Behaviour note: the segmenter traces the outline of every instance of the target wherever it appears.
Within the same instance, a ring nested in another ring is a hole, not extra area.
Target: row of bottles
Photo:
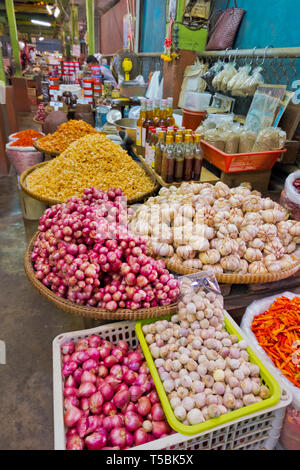
[[[176,131],[172,128],[164,129],[159,128],[152,132],[152,141],[150,138],[150,149],[152,147],[154,155],[154,168],[157,174],[161,176],[164,181],[168,183],[187,181],[199,181],[201,174],[203,157],[200,143],[201,139],[200,135],[192,135],[192,131],[181,128]]]
[[[173,98],[171,97],[163,100],[157,99],[154,100],[154,106],[152,100],[141,99],[141,105],[140,116],[137,122],[137,133],[136,144],[141,147],[146,147],[146,142],[148,141],[150,132],[150,128],[167,128],[175,125],[175,120],[173,116]]]

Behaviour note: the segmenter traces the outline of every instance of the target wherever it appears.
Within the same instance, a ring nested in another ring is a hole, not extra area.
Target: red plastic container
[[[207,111],[192,111],[185,109],[183,109],[183,113],[182,126],[188,129],[196,130],[202,122],[203,122],[207,115]]]
[[[209,162],[221,170],[226,173],[230,173],[248,171],[255,171],[272,169],[276,162],[278,160],[282,153],[286,152],[286,149],[254,153],[238,154],[228,154],[223,152],[206,142],[202,140],[201,145],[203,152],[203,157]]]

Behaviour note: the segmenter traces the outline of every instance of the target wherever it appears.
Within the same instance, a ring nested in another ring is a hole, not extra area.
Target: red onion
[[[97,365],[98,365],[96,360],[94,359],[89,359],[84,362],[83,362],[82,366],[83,370],[89,371],[93,372],[93,371],[97,370]]]
[[[99,365],[98,370],[98,376],[104,378],[108,375],[108,369],[107,367],[103,365]]]
[[[152,405],[156,404],[154,403],[159,403],[159,397],[156,391],[157,390],[152,390],[149,395],[149,398]]]
[[[116,364],[112,366],[110,370],[110,374],[114,377],[120,380],[124,379],[123,378],[123,373],[122,368],[120,364]]]
[[[89,359],[89,357],[86,351],[80,351],[73,353],[71,357],[71,360],[76,362],[76,363],[80,364]]]
[[[74,378],[78,385],[81,381],[81,377],[83,373],[84,372],[82,368],[78,368],[74,371],[73,376]]]
[[[116,407],[121,410],[121,411],[125,409],[130,400],[130,394],[128,390],[123,390],[116,393],[113,398],[113,401]]]
[[[91,413],[95,414],[99,414],[101,411],[102,406],[104,401],[103,397],[100,391],[95,392],[90,398],[90,403],[89,401],[90,409]]]
[[[70,387],[76,387],[76,381],[72,375],[70,375],[66,380],[64,386],[65,388]]]
[[[62,374],[66,376],[74,373],[78,366],[77,362],[76,362],[72,360],[65,363],[62,370]]]
[[[105,416],[112,416],[116,414],[117,414],[117,409],[115,405],[111,402],[108,401],[103,404],[103,408],[102,410]]]
[[[78,434],[77,433],[76,427],[72,427],[74,428],[69,428],[66,433],[66,436],[67,438]]]
[[[67,427],[73,427],[81,417],[82,415],[82,410],[79,409],[79,408],[72,406],[70,406],[66,411],[64,415],[64,421]]]
[[[100,450],[105,446],[107,442],[107,438],[102,434],[98,433],[100,432],[96,432],[86,437],[85,442],[85,444],[89,450]]]
[[[126,429],[131,432],[133,432],[137,429],[141,427],[143,424],[143,418],[139,415],[136,413],[132,411],[126,411],[125,416],[124,414],[125,425]]]
[[[104,359],[104,365],[108,368],[110,369],[114,365],[118,363],[118,361],[114,356],[110,355]]]
[[[67,438],[66,447],[67,450],[83,450],[84,448],[84,441],[76,434],[73,435]]]
[[[90,382],[86,382],[82,384],[81,384],[78,390],[78,396],[81,397],[88,398],[96,392],[96,388],[94,384]]]
[[[64,390],[63,395],[64,393],[64,397],[73,397],[73,396],[77,397],[78,393],[78,392],[77,388],[73,387],[65,387]]]
[[[67,341],[61,345],[61,350],[62,354],[72,354],[74,352],[75,348],[75,344],[71,341]]]
[[[107,357],[110,356],[110,348],[107,347],[102,345],[99,349],[100,358],[103,360]]]
[[[106,416],[103,420],[103,426],[106,431],[109,432],[113,429],[113,424],[111,418],[113,417],[109,416]]]
[[[89,382],[96,383],[97,378],[95,374],[87,370],[84,370],[81,376],[81,383]]]
[[[116,389],[121,383],[121,381],[110,375],[104,379],[105,383],[109,384],[113,390],[117,390]]]
[[[80,401],[80,407],[83,411],[88,413],[89,415],[89,398],[82,398]]]
[[[76,425],[76,429],[78,434],[80,438],[83,438],[89,434],[89,429],[90,425],[89,423],[89,419],[87,416],[83,416],[77,421]]]
[[[134,441],[137,446],[140,445],[142,445],[148,442],[148,435],[146,431],[142,428],[138,428],[134,433]]]
[[[146,416],[150,413],[151,409],[151,403],[149,399],[150,398],[144,397],[140,397],[137,404],[137,412],[142,416]]]
[[[124,351],[121,350],[123,349],[115,348],[112,351],[112,355],[119,361],[117,362],[121,362],[124,356]]]
[[[156,403],[152,406],[151,411],[151,413],[153,421],[161,421],[165,420],[165,416],[164,412],[160,403]]]
[[[126,341],[122,340],[121,339],[118,343],[117,347],[122,350],[124,350],[124,352],[127,352],[129,348],[128,343]]]
[[[117,446],[121,448],[125,447],[126,443],[126,435],[125,428],[113,428],[109,435],[109,438],[113,446]]]
[[[115,428],[120,428],[124,426],[124,417],[122,415],[118,414],[119,415],[113,415],[109,418],[111,418],[112,427]]]
[[[135,402],[139,401],[138,400],[143,394],[144,393],[141,387],[142,386],[136,385],[132,385],[129,389],[130,397],[131,401],[135,403]]]
[[[126,440],[126,444],[127,448],[129,448],[133,447],[134,443],[134,438],[132,433],[131,433],[126,429],[125,428]]]
[[[66,409],[72,406],[78,407],[79,403],[79,400],[73,395],[74,396],[69,396],[64,399],[64,408]]]
[[[136,379],[138,376],[139,375],[135,372],[131,370],[127,370],[129,371],[125,372],[123,379],[126,384],[128,385],[132,385],[134,384]]]
[[[100,353],[98,349],[96,348],[89,348],[87,351],[87,353],[90,359],[94,359],[94,360],[98,361],[100,357]]]
[[[171,433],[171,429],[167,422],[165,421],[153,421],[152,426],[152,433],[155,438],[160,438]]]

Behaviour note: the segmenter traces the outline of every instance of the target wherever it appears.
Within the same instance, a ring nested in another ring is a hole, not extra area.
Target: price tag
[[[54,107],[55,112],[56,111],[60,108],[63,107],[63,103],[55,101],[51,101],[50,104],[50,106]]]

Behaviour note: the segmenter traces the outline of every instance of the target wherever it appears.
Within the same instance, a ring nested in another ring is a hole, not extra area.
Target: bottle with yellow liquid
[[[153,104],[152,100],[147,100],[146,103],[146,118],[143,123],[142,126],[143,130],[142,133],[142,146],[144,147],[146,146],[146,142],[148,138],[149,132],[149,128],[154,126],[153,115]]]
[[[158,127],[160,119],[161,112],[160,107],[160,100],[159,98],[155,98],[154,101],[153,115],[153,119],[155,127]]]
[[[141,99],[141,106],[140,115],[137,121],[136,130],[136,145],[141,147],[142,146],[143,136],[142,137],[143,131],[143,124],[146,119],[146,101],[145,99]]]
[[[175,125],[175,120],[173,114],[173,98],[171,97],[170,96],[167,100],[167,107],[166,111],[167,117],[167,126],[170,127]]]
[[[163,151],[161,176],[163,180],[167,183],[172,183],[174,180],[174,173],[175,165],[173,137],[172,135],[167,135],[166,139],[166,143]]]
[[[167,100],[161,100],[160,117],[158,124],[159,127],[168,127],[167,120]]]

